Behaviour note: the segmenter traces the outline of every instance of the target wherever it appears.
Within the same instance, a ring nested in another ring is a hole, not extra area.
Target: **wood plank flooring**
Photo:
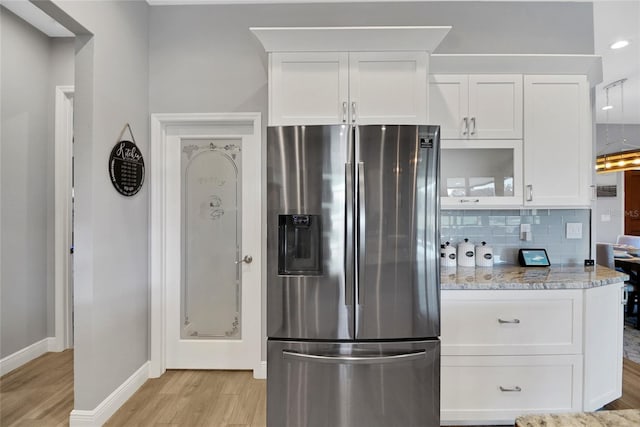
[[[192,371],[170,370],[160,378],[148,380],[109,420],[105,425],[111,427],[136,427],[151,426],[174,427],[211,426],[220,427],[266,427],[266,380],[254,380],[250,371]],[[69,425],[69,414],[73,407],[73,350],[60,353],[48,353],[9,373],[0,379],[0,427],[24,426],[60,427]],[[624,358],[623,383],[623,397],[607,405],[606,409],[640,409],[640,365]]]
[[[116,412],[105,425],[110,427],[127,426],[165,426],[260,427],[266,427],[266,380],[255,380],[250,371],[212,371],[172,370],[166,372],[162,377],[148,380],[131,399]]]
[[[8,373],[0,378],[0,426],[33,426],[52,427],[69,425],[69,415],[73,407],[73,350],[67,350],[59,353],[47,353]]]

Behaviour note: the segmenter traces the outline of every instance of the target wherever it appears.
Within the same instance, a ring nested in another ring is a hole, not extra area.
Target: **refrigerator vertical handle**
[[[353,248],[354,244],[353,233],[353,167],[352,163],[345,163],[345,232],[344,259],[345,299],[345,305],[349,306],[353,305],[354,284],[353,263]]]
[[[357,177],[358,181],[357,224],[357,248],[358,258],[357,263],[358,275],[356,303],[360,305],[360,292],[361,278],[364,277],[365,255],[365,242],[366,222],[365,218],[366,212],[365,185],[365,171],[363,162],[358,162],[358,173]]]

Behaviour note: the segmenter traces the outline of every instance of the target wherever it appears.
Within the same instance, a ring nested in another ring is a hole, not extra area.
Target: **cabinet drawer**
[[[500,355],[577,354],[582,352],[582,290],[519,290],[473,291],[442,291],[442,316],[441,335],[443,355]]]
[[[510,356],[474,357],[454,356],[442,357],[441,380],[441,413],[442,421],[490,421],[496,423],[512,423],[516,417],[524,413],[580,411],[582,361],[580,356],[564,356]]]

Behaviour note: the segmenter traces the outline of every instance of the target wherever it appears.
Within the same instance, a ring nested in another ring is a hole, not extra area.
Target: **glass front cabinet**
[[[456,140],[444,140],[441,145],[441,177],[440,184],[442,208],[462,208],[505,207],[522,206],[523,200],[523,173],[522,140],[488,140],[478,141]]]

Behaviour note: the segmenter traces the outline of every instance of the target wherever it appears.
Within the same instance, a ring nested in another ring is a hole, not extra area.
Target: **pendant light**
[[[602,109],[607,111],[607,119],[605,131],[605,145],[601,151],[606,151],[613,142],[609,142],[609,111],[613,110],[613,105],[609,101],[609,90],[615,87],[620,87],[620,108],[622,121],[621,136],[621,151],[597,155],[595,168],[597,173],[603,173],[616,172],[630,170],[640,170],[640,147],[628,144],[625,137],[624,110],[624,105],[623,101],[624,95],[624,82],[628,79],[621,79],[611,83],[604,87],[606,94],[606,104]],[[625,151],[625,147],[631,148]]]

